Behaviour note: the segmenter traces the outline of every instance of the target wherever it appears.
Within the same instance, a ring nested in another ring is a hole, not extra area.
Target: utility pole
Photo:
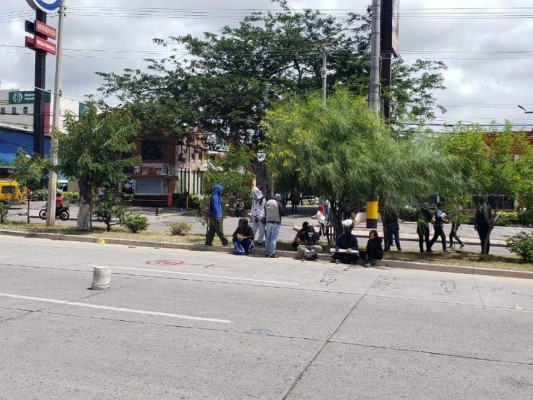
[[[322,67],[320,71],[321,72],[322,84],[322,96],[324,108],[326,106],[327,82],[327,51],[325,46],[320,47],[320,52],[322,56]]]
[[[48,184],[47,215],[46,226],[55,226],[56,202],[55,204],[57,185],[57,175],[56,168],[58,164],[57,149],[58,151],[58,141],[56,135],[60,128],[60,111],[61,89],[62,48],[63,42],[63,21],[65,10],[65,4],[66,0],[61,0],[59,11],[57,47],[56,60],[55,81],[54,85],[52,131],[50,155],[50,160],[52,167],[50,174]]]
[[[372,15],[371,38],[371,67],[370,74],[369,97],[369,105],[375,112],[378,117],[380,113],[380,58],[381,36],[381,31],[380,27],[381,21],[381,0],[372,0]]]

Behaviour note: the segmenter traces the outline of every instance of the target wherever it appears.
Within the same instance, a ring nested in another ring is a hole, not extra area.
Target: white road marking
[[[72,302],[63,300],[51,299],[4,293],[0,293],[0,297],[5,297],[26,300],[36,301],[60,304],[74,306],[99,309],[122,312],[157,316],[161,316],[174,318],[217,323],[231,324],[233,321],[219,319],[198,317],[192,316],[150,311],[134,309],[122,308],[76,302]]]
[[[173,274],[189,276],[205,277],[212,278],[232,280],[249,281],[247,282],[265,283],[276,284],[292,286],[299,286],[299,283],[289,282],[277,281],[246,278],[227,276],[223,276],[207,274],[190,273],[174,271],[151,269],[146,269],[126,267],[105,266],[97,265],[92,265],[95,267],[108,267],[112,269],[132,270],[136,271],[151,272],[158,272],[168,274]]]

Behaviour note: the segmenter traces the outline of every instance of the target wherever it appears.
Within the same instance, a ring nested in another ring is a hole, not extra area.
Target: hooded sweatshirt
[[[222,192],[223,188],[221,185],[216,184],[213,188],[212,193],[210,200],[210,206],[213,219],[214,218],[223,218],[222,207],[220,196]]]
[[[251,211],[251,215],[259,218],[260,219],[264,217],[264,208],[266,201],[266,200],[263,195],[261,190],[259,188],[255,187],[252,191],[253,198],[252,201]]]

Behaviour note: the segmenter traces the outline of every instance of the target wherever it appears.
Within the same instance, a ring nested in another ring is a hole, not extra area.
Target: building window
[[[16,107],[12,107],[12,115],[17,115],[17,112]]]
[[[6,112],[5,107],[1,107],[0,110],[0,114],[4,115]]]
[[[28,108],[29,107],[25,106],[23,108],[23,114],[27,115],[28,113]]]
[[[161,158],[161,142],[157,141],[148,141],[148,140],[142,142],[141,156],[143,160],[160,160]]]

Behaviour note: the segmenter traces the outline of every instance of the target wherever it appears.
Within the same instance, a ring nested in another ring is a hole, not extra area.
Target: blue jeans
[[[281,225],[279,224],[267,222],[265,229],[265,255],[274,255],[276,251],[276,243],[278,239]]]

